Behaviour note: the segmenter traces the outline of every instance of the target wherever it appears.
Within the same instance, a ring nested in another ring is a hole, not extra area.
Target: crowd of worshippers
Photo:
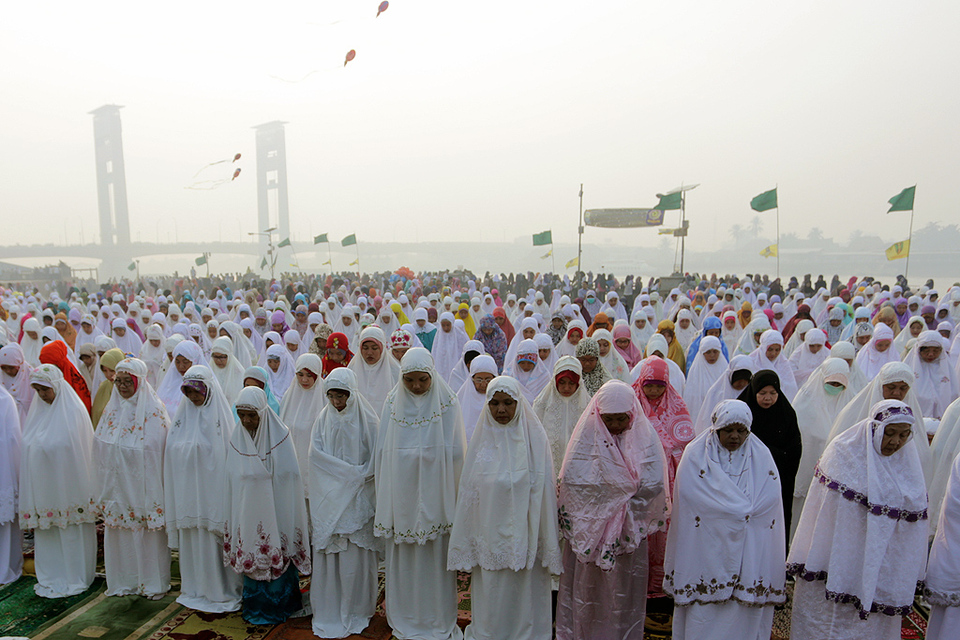
[[[791,639],[895,639],[919,592],[931,609],[927,639],[950,638],[960,623],[960,334],[960,284],[944,291],[852,279],[839,291],[756,293],[753,280],[665,292],[641,288],[626,305],[615,290],[574,300],[556,290],[501,297],[491,287],[431,291],[415,278],[400,280],[380,295],[344,284],[324,296],[243,291],[189,292],[179,297],[114,294],[87,299],[0,289],[0,585],[21,577],[24,535],[33,537],[37,596],[57,599],[85,592],[95,580],[100,525],[107,596],[164,597],[171,588],[171,551],[178,552],[181,605],[210,613],[239,611],[250,624],[271,624],[310,614],[315,636],[336,639],[364,631],[377,608],[381,572],[386,619],[396,638],[643,639],[644,629],[690,639],[769,639],[776,609],[792,594]],[[457,626],[458,571],[470,573],[471,620],[464,633]],[[301,591],[301,578],[310,575],[309,597]]]

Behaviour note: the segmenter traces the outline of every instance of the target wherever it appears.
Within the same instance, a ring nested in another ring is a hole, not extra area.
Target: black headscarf
[[[780,474],[780,478],[785,520],[784,523],[788,538],[791,524],[795,481],[802,452],[801,436],[795,411],[782,391],[778,375],[773,370],[761,370],[752,377],[750,384],[741,393],[738,399],[744,402],[750,407],[753,417],[751,432],[759,438],[769,449]],[[774,387],[779,395],[777,400],[768,410],[760,407],[756,399],[757,393],[768,386]]]

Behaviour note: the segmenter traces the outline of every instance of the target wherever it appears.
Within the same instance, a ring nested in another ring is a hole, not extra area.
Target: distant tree
[[[750,222],[750,226],[751,232],[754,238],[759,238],[763,226],[763,222],[759,216],[754,216]]]
[[[781,235],[780,240],[780,244],[783,246],[796,246],[800,244],[799,240],[799,236],[794,232],[789,232]]]
[[[741,240],[744,233],[744,226],[737,224],[733,224],[730,229],[730,234],[734,241],[738,242]]]
[[[809,231],[807,236],[808,240],[815,241],[823,241],[824,237],[823,231],[817,227],[812,227]]]

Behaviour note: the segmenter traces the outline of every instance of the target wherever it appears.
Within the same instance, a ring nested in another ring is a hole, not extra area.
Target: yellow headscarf
[[[400,302],[392,302],[390,305],[390,309],[394,312],[401,326],[405,324],[411,324],[410,320],[407,317],[403,311]]]
[[[658,324],[657,333],[663,334],[663,330],[669,330],[673,335],[673,339],[668,341],[668,351],[667,358],[675,362],[680,367],[681,371],[686,371],[685,353],[682,347],[676,337],[675,323],[668,319],[664,319]]]
[[[110,398],[113,388],[113,382],[109,380],[104,380],[97,391],[93,402],[91,416],[94,430]],[[107,351],[100,357],[99,365],[112,370],[125,358],[123,351],[118,348],[114,348]]]
[[[476,332],[476,327],[472,316],[470,313],[470,305],[467,303],[460,303],[456,316],[464,322],[467,335],[472,339]],[[468,312],[465,318],[461,317],[460,312],[464,310]]]

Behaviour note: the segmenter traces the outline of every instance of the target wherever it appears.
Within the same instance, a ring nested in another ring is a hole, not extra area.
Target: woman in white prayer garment
[[[678,640],[767,640],[771,634],[775,606],[786,601],[784,565],[785,547],[783,513],[779,475],[771,453],[757,437],[751,437],[752,414],[748,405],[740,400],[725,400],[714,409],[711,427],[687,445],[677,471],[670,528],[667,537],[664,590],[675,599],[672,634]]]
[[[398,639],[439,640],[459,640],[463,635],[457,625],[457,598],[456,573],[447,570],[449,536],[455,513],[457,493],[466,445],[462,414],[456,395],[436,372],[430,352],[422,348],[410,348],[401,361],[401,380],[387,397],[382,412],[375,456],[376,508],[374,531],[385,542],[385,609],[388,623]]]
[[[536,399],[533,405],[533,409],[545,430],[552,454],[555,479],[559,474],[566,449],[576,425],[589,403],[590,397],[582,380],[582,366],[579,360],[571,356],[561,356],[553,368],[553,378]]]
[[[0,386],[0,585],[15,581],[21,576],[23,561],[21,531],[18,521],[18,501],[21,466],[21,424],[17,404],[13,397],[4,387]],[[5,329],[0,323],[0,333]]]
[[[942,504],[939,511],[939,517],[927,567],[924,595],[931,608],[928,626],[925,635],[926,640],[949,640],[956,637],[956,631],[960,626],[960,535],[960,457],[955,456],[949,463]],[[931,488],[930,502],[932,517],[935,497]]]
[[[232,407],[240,391],[243,387],[243,376],[244,370],[234,354],[231,338],[224,336],[220,336],[213,341],[211,348],[211,355],[209,361],[209,367],[217,381],[227,401],[228,405]]]
[[[550,448],[544,430],[516,379],[501,375],[487,386],[487,402],[466,455],[450,542],[447,569],[471,572],[472,619],[465,631],[465,638],[509,638],[513,640],[551,640],[552,634],[550,576],[561,572],[561,559],[558,535],[556,495]]]
[[[356,374],[359,390],[378,414],[388,393],[393,389],[399,379],[400,363],[394,358],[389,356],[386,349],[386,339],[382,329],[376,326],[368,326],[360,333],[358,357],[353,357],[347,367]]]
[[[30,381],[38,396],[33,402],[24,427],[23,454],[21,459],[19,517],[21,528],[35,529],[37,584],[34,591],[42,597],[57,598],[82,593],[93,582],[96,559],[95,511],[91,508],[95,490],[92,457],[92,428],[86,408],[54,365],[41,365],[31,374]],[[19,532],[16,533],[17,549],[19,553]]]
[[[704,336],[701,341],[696,355],[689,369],[683,391],[683,398],[692,419],[699,415],[702,406],[709,390],[724,374],[727,370],[728,362],[722,355],[720,339],[715,336]]]
[[[820,329],[812,329],[806,333],[802,345],[789,356],[789,360],[794,369],[797,387],[802,387],[812,372],[829,357],[829,351],[825,346],[827,338],[826,334]]]
[[[290,432],[304,484],[305,494],[309,500],[308,465],[308,457],[312,439],[312,433],[317,417],[327,402],[321,377],[322,371],[322,363],[320,357],[315,354],[305,353],[298,358],[295,366],[296,372],[294,379],[280,403],[279,417]]]
[[[790,639],[795,640],[820,640],[849,639],[892,640],[901,638],[902,616],[912,611],[917,583],[924,579],[928,541],[927,492],[913,430],[915,418],[909,406],[897,400],[885,400],[872,405],[868,416],[830,442],[820,458],[787,560],[788,574],[796,578]]]
[[[924,418],[940,419],[949,405],[960,395],[957,382],[957,376],[950,364],[943,343],[942,336],[936,331],[928,330],[921,333],[915,346],[904,359],[904,364],[910,366],[916,376],[916,382],[910,386],[917,395]]]
[[[179,550],[181,586],[177,602],[184,606],[209,613],[221,613],[239,610],[241,602],[242,580],[238,574],[224,565],[222,557],[223,533],[226,520],[226,507],[223,500],[226,482],[226,456],[234,426],[231,409],[211,370],[203,365],[193,365],[184,376],[181,390],[186,399],[179,404],[166,439],[163,464],[166,527],[168,547]]]
[[[777,330],[769,329],[762,334],[759,347],[750,354],[752,368],[756,371],[771,370],[777,373],[780,381],[780,389],[791,403],[799,389],[794,374],[792,365],[782,352],[783,344],[783,336]]]
[[[342,367],[331,372],[324,381],[326,403],[320,411],[313,429],[309,457],[305,471],[309,477],[313,551],[313,572],[310,596],[313,634],[325,638],[341,638],[360,633],[367,627],[376,609],[378,590],[378,553],[383,547],[382,541],[374,536],[375,493],[373,463],[379,420],[378,415],[359,389],[355,372]]]
[[[704,398],[697,418],[694,424],[695,431],[698,435],[709,428],[712,423],[712,416],[713,410],[722,400],[736,399],[749,384],[754,372],[749,357],[745,355],[736,355],[731,358],[723,375],[709,389]]]
[[[170,421],[165,406],[146,380],[147,366],[138,359],[126,358],[117,365],[113,391],[96,429],[94,445],[94,457],[98,470],[100,491],[96,506],[105,523],[104,550],[108,596],[142,595],[152,599],[162,598],[170,588],[170,556],[165,529],[163,474],[163,454]]]
[[[465,431],[468,445],[486,406],[486,391],[488,383],[498,375],[497,366],[492,356],[484,354],[472,359],[470,366],[470,376],[466,379],[457,392],[464,420]]]

